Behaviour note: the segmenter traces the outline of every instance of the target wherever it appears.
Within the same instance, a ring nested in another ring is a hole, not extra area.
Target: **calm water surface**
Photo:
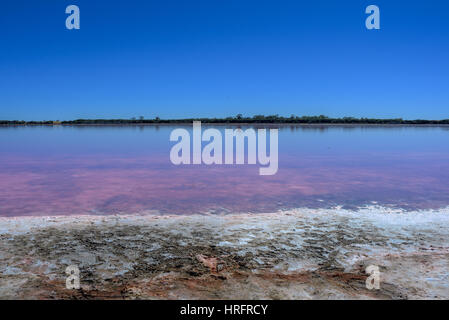
[[[135,213],[150,211],[179,214],[207,212],[262,212],[295,207],[327,207],[339,205],[350,208],[376,203],[381,205],[413,209],[441,208],[449,205],[449,127],[282,127],[279,133],[279,170],[275,176],[262,176],[258,175],[259,165],[174,166],[169,159],[169,152],[174,143],[169,141],[170,132],[176,127],[130,126],[118,127],[104,126],[56,127],[0,127],[0,216]]]

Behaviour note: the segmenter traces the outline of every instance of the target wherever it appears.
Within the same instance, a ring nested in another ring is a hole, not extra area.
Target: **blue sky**
[[[437,119],[449,118],[449,1],[434,1],[357,1],[262,1],[231,0],[183,1],[93,1],[70,0],[18,1],[2,2],[0,9],[0,119],[27,119],[126,118],[142,116],[147,118],[217,117],[241,114],[252,116],[256,114],[352,116],[361,117],[392,117]],[[378,5],[381,13],[381,30],[366,30],[365,25],[365,7],[371,4]],[[65,7],[71,4],[79,5],[81,15],[81,30],[65,29]]]

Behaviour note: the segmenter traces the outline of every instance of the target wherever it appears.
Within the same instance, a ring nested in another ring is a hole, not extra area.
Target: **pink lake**
[[[174,214],[242,212],[269,212],[281,209],[303,207],[314,208],[340,206],[352,209],[372,204],[410,209],[436,209],[449,206],[449,127],[286,127],[279,128],[279,171],[273,176],[258,175],[259,165],[173,165],[169,158],[170,149],[175,143],[169,141],[170,132],[176,127],[166,126],[68,126],[38,127],[0,127],[0,216],[94,214],[137,213],[154,212]]]

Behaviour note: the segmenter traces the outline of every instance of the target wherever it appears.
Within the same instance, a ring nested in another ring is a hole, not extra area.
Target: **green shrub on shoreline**
[[[449,119],[437,120],[425,120],[421,119],[411,120],[405,120],[401,118],[387,119],[365,118],[344,117],[342,118],[331,118],[323,115],[317,116],[297,116],[293,115],[289,117],[285,117],[277,115],[271,115],[267,116],[261,115],[256,115],[252,117],[244,117],[240,114],[234,117],[218,118],[198,118],[176,119],[160,119],[158,116],[153,119],[144,119],[143,117],[128,119],[81,119],[65,121],[34,121],[12,120],[0,120],[0,125],[100,125],[105,124],[112,125],[141,124],[176,124],[191,123],[194,121],[201,121],[202,123],[223,124],[241,123],[256,124],[348,124],[364,124],[401,125],[405,124],[412,125],[434,125],[449,124]]]

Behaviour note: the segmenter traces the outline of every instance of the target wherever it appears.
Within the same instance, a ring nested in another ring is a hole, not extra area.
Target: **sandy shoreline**
[[[186,216],[160,215],[74,216],[0,218],[0,299],[217,299],[449,299],[449,208],[441,210],[408,212],[373,206],[354,211],[340,209],[298,209],[266,214],[190,215]],[[65,288],[65,268],[69,265],[77,265],[81,273],[81,290],[69,290]],[[365,269],[368,265],[378,265],[381,272],[380,290],[368,290],[365,285],[366,276]]]

